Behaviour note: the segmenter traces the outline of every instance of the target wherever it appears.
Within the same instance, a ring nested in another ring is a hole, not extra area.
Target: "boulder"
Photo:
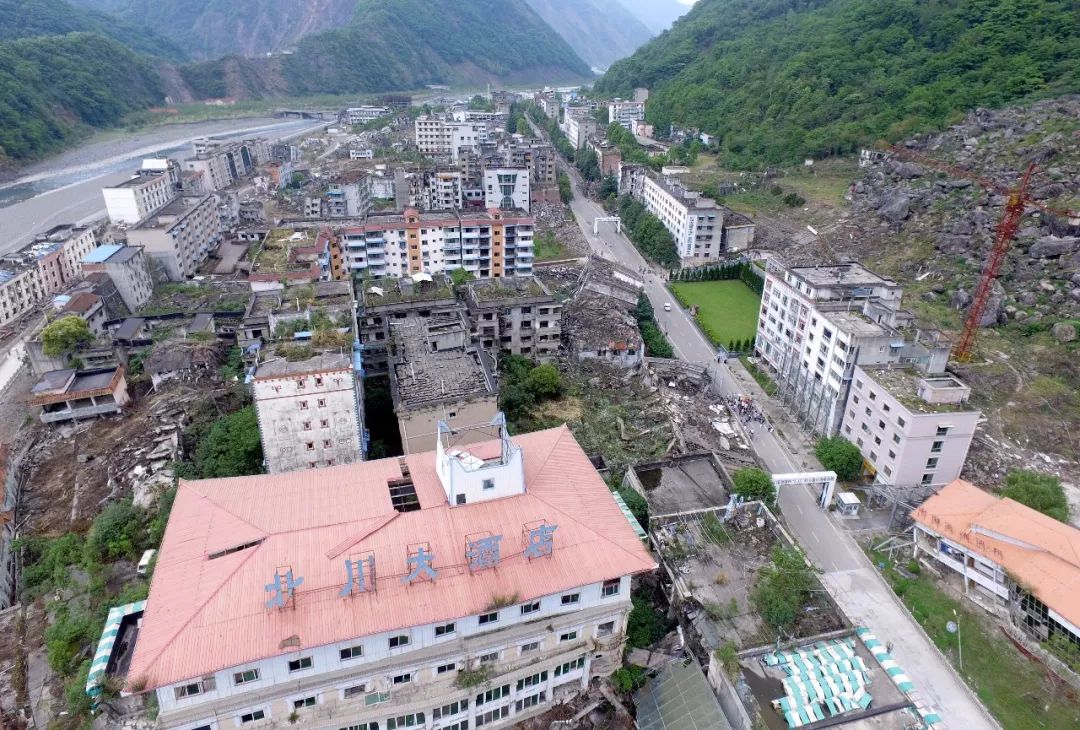
[[[1074,341],[1077,337],[1077,332],[1076,328],[1073,324],[1065,322],[1059,322],[1054,324],[1051,330],[1052,335],[1060,342],[1069,342]]]
[[[1075,288],[1070,291],[1069,295],[1071,299],[1075,301],[1080,302],[1080,288]]]
[[[979,322],[979,327],[990,327],[1006,322],[1007,318],[1004,312],[1004,304],[1006,297],[1006,293],[1000,281],[995,280],[988,298],[985,305],[982,316]]]
[[[1080,245],[1080,239],[1074,238],[1060,238],[1053,236],[1047,236],[1040,239],[1030,247],[1028,253],[1030,257],[1037,259],[1057,258],[1057,257],[1071,253]]]
[[[1018,298],[1021,303],[1026,306],[1034,306],[1037,301],[1037,297],[1035,293],[1029,291],[1025,291],[1020,294]]]
[[[893,223],[899,223],[906,219],[910,212],[911,199],[903,191],[895,190],[886,195],[878,207],[878,213],[887,220]]]
[[[919,165],[912,162],[901,162],[893,165],[891,172],[897,177],[903,179],[912,179],[920,177],[924,175],[924,169]]]
[[[963,289],[957,289],[952,295],[950,299],[950,305],[954,308],[960,310],[965,309],[971,303],[972,299],[971,295]]]

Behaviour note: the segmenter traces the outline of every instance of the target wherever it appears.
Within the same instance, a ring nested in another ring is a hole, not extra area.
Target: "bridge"
[[[277,109],[274,113],[275,118],[290,119],[312,119],[336,121],[339,116],[339,111],[335,110],[292,109]]]

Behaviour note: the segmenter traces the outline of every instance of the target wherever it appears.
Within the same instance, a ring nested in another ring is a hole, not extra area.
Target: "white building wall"
[[[256,377],[253,387],[263,449],[268,473],[277,473],[351,463],[362,459],[361,449],[358,396],[351,368],[341,370],[268,378]]]
[[[534,713],[525,708],[517,712],[515,702],[543,690],[547,699],[536,711],[549,709],[555,689],[570,682],[569,691],[580,692],[595,673],[610,674],[619,664],[630,605],[630,576],[620,578],[617,591],[606,596],[603,584],[595,583],[538,599],[539,609],[522,614],[523,603],[497,609],[497,622],[481,624],[478,615],[457,618],[437,625],[454,624],[453,632],[436,637],[436,624],[378,633],[325,646],[306,648],[213,673],[213,688],[198,695],[177,699],[175,688],[188,682],[157,688],[160,727],[192,730],[199,727],[238,728],[240,714],[262,708],[267,719],[243,725],[254,728],[285,720],[293,710],[292,700],[316,696],[317,707],[298,710],[296,724],[302,727],[340,727],[375,720],[383,730],[387,718],[414,712],[425,712],[425,728],[439,727],[453,720],[433,721],[432,709],[466,698],[470,707],[459,715],[473,727],[475,716],[509,703],[508,717],[489,726],[505,728]],[[475,668],[481,655],[498,653],[493,665],[495,676],[483,686],[461,689],[452,686],[458,669],[439,674],[436,668],[452,663],[457,667]],[[509,696],[476,707],[476,694],[509,683]],[[547,670],[547,678],[538,684],[517,690],[517,680]],[[257,668],[259,679],[236,686],[234,673]],[[288,662],[310,656],[311,668],[289,672]],[[583,666],[555,675],[555,668],[581,657]],[[342,659],[341,649],[362,646],[361,657]],[[409,636],[406,647],[389,648],[391,636]],[[354,699],[344,699],[345,688],[367,685]],[[369,705],[366,697],[374,693],[387,693],[384,701]],[[412,681],[395,685],[393,677],[411,672]],[[370,597],[362,594],[347,599],[361,604]],[[540,645],[528,652],[521,649],[534,642]],[[577,595],[575,602],[564,603],[562,598]]]
[[[493,168],[484,170],[483,182],[485,197],[485,205],[488,209],[495,208],[500,208],[505,210],[518,209],[528,212],[531,204],[530,189],[530,174],[528,169],[522,168]]]

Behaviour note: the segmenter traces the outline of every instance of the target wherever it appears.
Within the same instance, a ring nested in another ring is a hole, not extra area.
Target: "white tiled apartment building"
[[[142,246],[147,257],[164,271],[170,281],[180,281],[194,276],[209,254],[221,241],[221,227],[217,202],[213,195],[200,196],[181,196],[127,230],[128,243],[135,246]]]
[[[505,210],[523,210],[527,212],[531,210],[530,177],[530,171],[526,168],[499,167],[497,168],[485,168],[483,175],[483,186],[485,197],[485,207],[489,209],[494,208]]]

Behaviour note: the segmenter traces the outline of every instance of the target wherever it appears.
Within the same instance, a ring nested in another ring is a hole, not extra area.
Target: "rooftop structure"
[[[561,341],[562,302],[557,302],[543,283],[532,277],[505,277],[497,279],[484,279],[468,283],[466,298],[474,333],[483,347],[492,352],[503,352],[526,357],[543,362],[549,361],[557,355]]]
[[[913,413],[937,414],[967,411],[971,409],[965,405],[971,391],[970,387],[951,375],[926,376],[911,368],[866,368],[865,371],[874,381]]]
[[[483,723],[502,728],[542,710],[560,688],[581,691],[591,677],[611,673],[620,661],[632,576],[656,567],[591,464],[566,427],[509,438],[501,428],[498,437],[461,450],[446,433],[436,452],[297,473],[181,482],[160,550],[128,681],[157,694],[164,729],[242,720],[251,714],[280,723],[292,712],[299,727],[323,727],[327,721],[380,722],[409,713],[470,720],[488,713]],[[479,688],[454,684],[458,671],[481,666],[483,660],[493,681]],[[500,499],[484,499],[489,481]]]
[[[1057,635],[1075,643],[1080,641],[1080,530],[1008,498],[998,498],[965,481],[955,480],[914,510],[916,544],[915,555],[923,554],[962,576],[965,592],[973,590],[991,599],[996,606],[1007,607],[1014,623],[1042,643]]]
[[[72,369],[59,370],[45,373],[40,381],[32,387],[30,406],[42,406],[41,422],[48,423],[88,418],[119,413],[130,400],[127,392],[124,366],[113,368],[79,371]]]

